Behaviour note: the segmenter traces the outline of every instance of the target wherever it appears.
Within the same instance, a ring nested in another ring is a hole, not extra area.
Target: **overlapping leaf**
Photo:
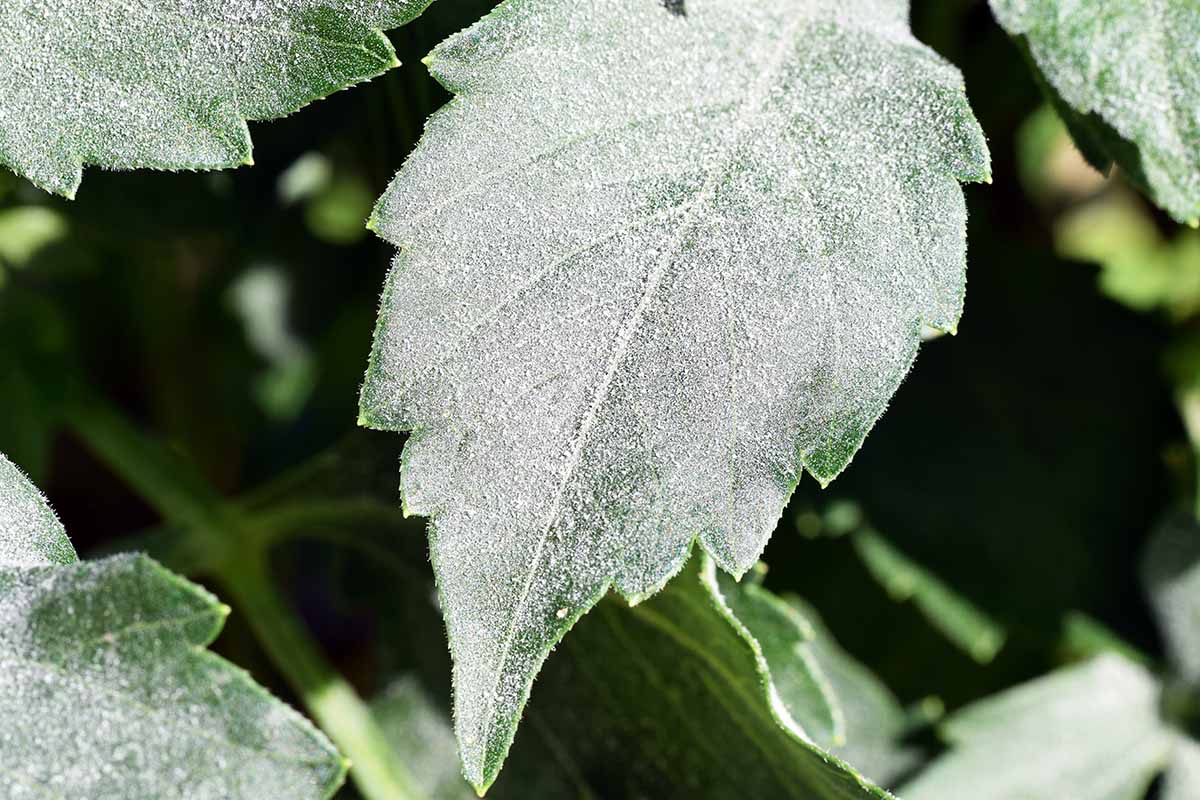
[[[0,157],[0,161],[49,191],[73,197],[85,163],[115,168],[206,169],[235,166],[251,161],[251,143],[245,120],[280,117],[348,85],[374,77],[397,63],[394,51],[380,30],[401,25],[418,15],[432,0],[47,0],[0,3]]]
[[[810,719],[827,726],[829,698],[814,686],[826,679],[800,675],[814,660],[798,657],[795,648],[812,645],[811,629],[796,611],[760,587],[720,579],[710,559],[697,556],[661,593],[632,609],[610,597],[582,622],[547,666],[509,769],[492,790],[499,800],[574,796],[681,798],[699,796],[847,800],[892,797],[813,741],[794,713],[826,704],[825,710]],[[444,779],[449,732],[438,732],[438,716],[408,682],[401,682],[375,704],[399,753],[417,768],[423,758],[426,772],[444,777],[430,783],[432,798],[459,798],[465,783],[457,789]]]
[[[1086,157],[1102,171],[1115,161],[1156,202],[1181,221],[1194,222],[1200,219],[1200,68],[1196,44],[1200,37],[1200,7],[1192,0],[1123,0],[1119,2],[1081,2],[1070,0],[990,0],[997,17],[1011,35],[1022,37],[1047,83],[1052,98]]]
[[[228,611],[207,592],[171,574],[144,556],[123,556],[90,563],[78,563],[63,529],[39,493],[8,460],[0,456],[0,720],[0,794],[13,800],[149,797],[195,800],[287,800],[328,797],[344,777],[345,766],[328,741],[296,712],[272,698],[243,672],[202,649],[218,632]]]
[[[847,464],[912,362],[923,323],[952,331],[959,317],[964,289],[964,204],[958,181],[987,178],[987,152],[956,71],[911,37],[903,0],[690,0],[681,14],[647,0],[512,0],[431,54],[432,73],[458,97],[430,120],[425,137],[377,207],[375,229],[401,249],[388,282],[361,405],[364,424],[416,431],[407,446],[402,481],[408,510],[436,518],[430,541],[455,661],[457,731],[469,777],[480,786],[493,780],[537,671],[549,648],[611,586],[630,598],[651,594],[679,569],[696,536],[723,569],[740,574],[754,563],[803,469],[828,482]]]

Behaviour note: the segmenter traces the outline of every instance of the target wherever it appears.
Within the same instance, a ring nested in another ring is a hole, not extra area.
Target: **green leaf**
[[[1173,734],[1159,718],[1160,684],[1147,670],[1116,655],[1106,655],[1015,688],[975,704],[952,716],[941,730],[953,748],[900,792],[906,800],[959,800],[968,786],[973,800],[1140,800],[1172,750]]]
[[[1117,3],[1071,2],[1064,0],[990,0],[998,20],[1013,37],[1021,37],[1047,86],[1051,100],[1063,116],[1084,156],[1102,170],[1115,161],[1148,196],[1182,222],[1195,223],[1200,217],[1200,115],[1200,73],[1196,69],[1195,43],[1200,37],[1200,8],[1191,0],[1129,0]]]
[[[828,678],[837,707],[841,710],[845,728],[844,742],[832,748],[832,752],[878,783],[888,785],[918,763],[920,755],[917,749],[899,744],[909,728],[909,716],[886,685],[865,666],[843,650],[831,633],[823,625],[815,609],[797,597],[788,597],[787,601],[813,629],[814,633],[807,646],[823,674]]]
[[[1194,800],[1200,796],[1200,743],[1183,735],[1177,735],[1169,763],[1164,775],[1164,779],[1159,800]]]
[[[1152,602],[1166,645],[1168,655],[1176,672],[1186,680],[1200,687],[1200,525],[1190,513],[1179,513],[1162,525],[1152,537],[1142,563],[1142,579]]]
[[[846,743],[845,719],[829,679],[825,674],[813,650],[812,641],[816,632],[796,608],[748,579],[741,584],[724,574],[718,574],[717,583],[722,599],[732,615],[756,641],[768,666],[785,714],[813,741],[824,749],[831,749]]]
[[[375,210],[373,227],[401,249],[388,281],[360,407],[364,425],[416,431],[407,444],[402,479],[407,511],[435,517],[430,541],[455,662],[455,721],[468,775],[480,787],[493,781],[547,650],[611,587],[629,599],[649,596],[682,566],[696,537],[722,568],[738,575],[754,564],[804,468],[827,483],[847,464],[913,361],[923,323],[948,331],[957,325],[964,293],[964,202],[958,181],[988,178],[988,154],[955,70],[911,37],[904,0],[690,0],[683,16],[648,0],[509,0],[473,27],[442,44],[428,59],[432,73],[458,97],[429,121],[424,138]]]
[[[871,529],[862,529],[854,534],[852,542],[867,568],[896,601],[913,601],[931,624],[951,641],[981,663],[990,662],[1002,647],[1006,637],[1004,629],[989,616],[930,572],[906,556]]]
[[[171,574],[144,556],[124,556],[88,563],[78,563],[63,530],[41,495],[8,460],[0,456],[0,720],[0,794],[10,798],[209,798],[213,800],[322,798],[330,796],[345,776],[345,766],[327,740],[301,716],[272,697],[243,672],[203,649],[218,634],[228,610],[206,591]]]
[[[7,3],[0,7],[0,84],[8,88],[0,102],[0,162],[47,190],[73,198],[85,164],[114,168],[203,169],[230,167],[252,162],[247,121],[281,117],[349,85],[377,76],[398,63],[393,48],[381,31],[413,20],[432,0],[290,0],[281,3],[256,0],[167,0],[150,4],[103,0],[62,0],[51,3]]]
[[[759,587],[720,579],[711,560],[698,554],[660,594],[633,608],[609,597],[584,619],[549,661],[529,710],[529,724],[517,740],[511,766],[489,795],[497,798],[622,797],[750,797],[822,800],[892,797],[812,741],[793,715],[799,697],[813,689],[790,678],[805,663],[770,641],[793,639],[796,630],[810,631],[794,610],[781,611],[779,599]],[[416,767],[421,758],[436,756],[442,736],[430,730],[432,711],[403,681],[399,701],[392,691],[376,704],[402,756]],[[734,608],[749,609],[753,622],[735,615]],[[591,777],[605,775],[616,780],[594,785]],[[444,766],[426,768],[444,774]]]

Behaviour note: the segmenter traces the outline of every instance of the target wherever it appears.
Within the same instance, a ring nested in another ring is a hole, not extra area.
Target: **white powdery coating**
[[[432,0],[4,0],[0,12],[0,160],[44,188],[70,197],[78,186],[83,163],[119,168],[219,168],[245,163],[250,159],[250,140],[244,120],[279,117],[337,89],[376,76],[396,63],[394,53],[379,29],[397,26],[417,16]]]
[[[61,524],[40,492],[17,467],[0,453],[0,568],[43,566],[72,563],[77,560],[74,550]]]
[[[1173,735],[1159,719],[1160,684],[1143,668],[1115,655],[1104,655],[1080,666],[1064,669],[966,708],[943,725],[943,732],[955,747],[898,793],[907,800],[960,800],[967,786],[972,800],[1119,800],[1142,797],[1151,780],[1161,768],[1172,747]]]
[[[1139,148],[1139,166],[1156,200],[1180,220],[1189,221],[1200,217],[1200,5],[1193,0],[1113,0],[1109,2],[1069,0],[990,0],[997,18],[1011,34],[1025,36],[1038,67],[1066,102],[1083,113],[1095,113]]]
[[[254,684],[247,674],[203,649],[217,633],[226,612],[210,594],[170,574],[145,557],[127,556],[80,564],[43,497],[14,466],[0,455],[0,795],[8,800],[144,800],[301,800],[327,797],[339,781],[343,769],[333,746],[301,716]]]
[[[826,482],[849,461],[914,359],[922,323],[953,330],[964,293],[965,209],[957,180],[987,177],[987,151],[955,70],[910,37],[902,0],[689,0],[683,17],[650,0],[513,0],[433,52],[430,68],[458,97],[429,121],[426,136],[381,201],[374,220],[379,233],[401,247],[388,283],[361,405],[366,424],[415,431],[406,448],[403,486],[408,510],[436,518],[430,541],[455,661],[456,725],[469,779],[485,785],[499,767],[534,675],[552,643],[612,584],[629,597],[653,592],[681,567],[695,536],[727,571],[741,573],[756,561],[803,467]]]

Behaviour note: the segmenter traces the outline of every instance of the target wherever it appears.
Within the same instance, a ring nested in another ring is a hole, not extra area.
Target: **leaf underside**
[[[782,611],[780,599],[759,588],[718,578],[711,560],[697,555],[661,593],[632,609],[610,597],[584,618],[548,664],[508,769],[491,791],[497,800],[538,800],[571,796],[685,798],[696,796],[786,798],[801,800],[880,800],[891,797],[821,747],[807,741],[791,711],[828,701],[813,697],[812,680],[794,681],[801,661],[777,645],[809,646],[811,630],[795,610]],[[432,773],[455,763],[454,751],[430,745],[452,738],[447,719],[431,712],[428,702],[412,696],[411,681],[394,690],[375,703],[398,754]],[[443,783],[429,795],[437,800],[461,797],[461,792]]]
[[[958,181],[987,179],[987,151],[955,70],[911,37],[903,0],[690,0],[683,15],[645,0],[509,0],[472,28],[446,41],[428,59],[432,72],[457,97],[429,121],[425,137],[376,208],[375,230],[401,248],[388,281],[361,404],[364,425],[415,430],[406,447],[402,479],[407,511],[434,517],[430,544],[455,664],[455,722],[468,777],[479,787],[491,783],[503,760],[534,676],[550,647],[611,587],[633,599],[651,594],[682,566],[694,538],[728,571],[739,575],[755,562],[803,468],[827,483],[847,464],[913,361],[922,323],[953,331],[960,313],[964,287],[965,209]]]
[[[330,93],[378,75],[397,64],[394,50],[381,31],[413,20],[432,0],[156,0],[152,3],[111,0],[30,0],[0,5],[0,162],[48,191],[73,197],[86,163],[110,168],[215,169],[250,163],[251,143],[246,121],[280,117]]]
[[[0,721],[0,795],[13,800],[137,797],[188,800],[290,800],[329,797],[343,779],[346,768],[330,743],[300,715],[271,696],[242,671],[203,649],[221,629],[227,610],[209,594],[141,556],[124,556],[88,563],[77,562],[60,524],[35,488],[0,455]]]
[[[1011,35],[1022,38],[1054,101],[1085,156],[1102,171],[1113,161],[1155,202],[1183,223],[1200,220],[1200,72],[1197,67],[1196,41],[1200,40],[1200,7],[1192,0],[1125,0],[1108,3],[1083,3],[1064,0],[990,0],[998,20]]]

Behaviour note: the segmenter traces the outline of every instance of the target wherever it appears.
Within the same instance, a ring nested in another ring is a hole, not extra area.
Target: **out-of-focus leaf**
[[[1193,800],[1200,797],[1200,742],[1180,734],[1176,736],[1169,763],[1165,772],[1159,800]]]
[[[473,800],[475,794],[460,773],[456,742],[449,722],[444,713],[434,705],[421,686],[412,676],[403,676],[393,681],[370,705],[392,748],[402,757],[427,800]]]
[[[1085,663],[1059,671],[970,706],[950,717],[941,730],[952,748],[899,792],[907,800],[1015,800],[1140,800],[1155,775],[1162,769],[1172,751],[1173,735],[1159,717],[1160,684],[1147,670],[1116,655],[1105,655]]]
[[[1130,195],[1113,194],[1081,207],[1064,216],[1055,226],[1055,246],[1061,255],[1074,259],[1093,261],[1101,266],[1100,286],[1106,295],[1138,311],[1163,310],[1173,319],[1184,319],[1200,311],[1200,234],[1186,230],[1171,240],[1164,239],[1149,216]]]
[[[877,533],[869,529],[861,529],[853,535],[854,545],[865,565],[895,600],[914,602],[930,622],[949,639],[982,664],[991,661],[1002,647],[1006,637],[1004,629],[989,616],[930,572],[908,558]]]
[[[249,344],[269,365],[268,370],[257,378],[255,389],[259,404],[269,416],[279,419],[290,419],[298,413],[311,394],[316,379],[313,359],[307,345],[293,333],[288,317],[291,289],[290,281],[280,269],[268,265],[247,269],[229,289],[229,303],[242,320]]]
[[[1125,641],[1111,630],[1095,619],[1080,612],[1071,612],[1064,617],[1062,646],[1070,660],[1084,660],[1107,653],[1115,653],[1130,661],[1149,668],[1153,663],[1151,658]]]
[[[1101,170],[1114,161],[1157,203],[1182,222],[1194,222],[1200,219],[1200,98],[1200,73],[1196,69],[1196,42],[1200,40],[1200,7],[1192,0],[1125,0],[1105,3],[1064,0],[990,0],[997,17],[1011,35],[1021,37],[1052,91],[1051,97],[1062,109],[1082,152]]]
[[[280,200],[285,206],[311,198],[328,186],[333,176],[333,165],[327,157],[318,152],[310,152],[301,156],[279,176],[276,189]]]
[[[894,695],[868,668],[847,653],[824,626],[816,610],[799,598],[789,596],[786,600],[814,630],[813,636],[806,646],[830,683],[837,706],[842,713],[845,727],[845,742],[832,748],[832,752],[881,785],[890,785],[919,762],[920,751],[900,743],[909,726],[909,717]]]
[[[1045,105],[1035,111],[1022,125],[1017,134],[1017,164],[1023,185],[1032,199],[1044,203],[1059,197],[1082,198],[1097,192],[1107,185],[1107,179],[1092,168],[1073,143],[1064,123],[1051,106]]]
[[[19,267],[24,266],[38,250],[64,237],[68,229],[66,219],[55,210],[41,206],[21,206],[0,210],[0,264],[6,263]]]
[[[1165,640],[1169,658],[1178,675],[1200,687],[1200,525],[1191,513],[1179,513],[1159,527],[1151,540],[1142,565],[1143,582],[1149,595]]]
[[[13,800],[59,797],[74,800],[110,797],[217,800],[291,800],[329,797],[345,776],[345,766],[327,739],[296,712],[271,697],[245,673],[203,649],[217,634],[229,610],[213,597],[142,556],[124,556],[88,563],[78,563],[63,529],[42,496],[8,460],[0,456],[0,720],[0,793]]]
[[[286,2],[161,0],[152,4],[101,0],[71,0],[67,2],[6,3],[0,7],[0,84],[7,88],[0,102],[0,161],[49,191],[74,197],[85,164],[117,168],[208,169],[251,163],[251,141],[245,120],[278,118],[330,93],[378,75],[397,64],[394,50],[381,30],[402,25],[416,17],[432,0],[290,0]]]
[[[314,236],[328,243],[338,245],[349,245],[364,239],[367,233],[367,223],[375,198],[370,188],[362,178],[349,174],[336,174],[327,186],[315,193],[307,202],[304,213],[306,224]]]

